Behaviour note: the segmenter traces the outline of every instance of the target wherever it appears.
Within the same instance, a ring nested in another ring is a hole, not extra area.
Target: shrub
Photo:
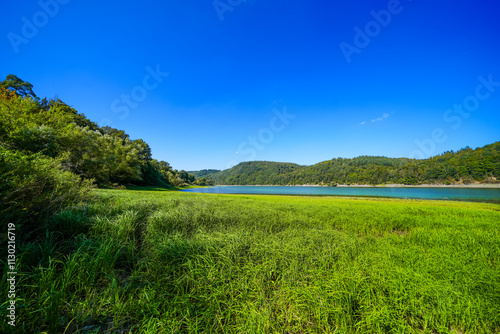
[[[64,207],[75,204],[86,198],[92,185],[92,181],[85,181],[73,173],[63,170],[58,160],[44,156],[40,153],[29,155],[0,146],[0,213],[7,221],[19,224],[23,230],[37,229],[38,225]]]

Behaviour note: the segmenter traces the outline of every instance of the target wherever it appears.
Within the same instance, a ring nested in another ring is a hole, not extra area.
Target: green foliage
[[[14,75],[11,74],[6,76],[6,80],[0,83],[0,88],[16,92],[19,96],[26,97],[28,96],[34,99],[38,99],[32,89],[33,85],[27,82],[22,81],[21,79]]]
[[[196,178],[207,177],[208,177],[213,174],[220,172],[220,170],[210,169],[203,169],[205,170],[195,171],[190,171],[187,173],[193,174]]]
[[[233,168],[222,171],[212,171],[192,172],[196,175],[203,175],[215,181],[216,184],[235,185],[289,185],[318,184],[324,185],[337,184],[405,184],[409,185],[426,184],[449,184],[479,182],[490,183],[500,181],[500,142],[473,150],[466,148],[457,152],[449,152],[424,160],[364,156],[352,159],[344,159],[340,158],[322,162],[311,166],[301,166],[296,164],[258,161],[241,163]]]
[[[46,156],[60,159],[64,168],[86,179],[92,179],[99,185],[106,185],[114,183],[161,186],[172,185],[177,186],[196,183],[194,176],[183,171],[177,172],[166,163],[153,160],[151,149],[142,139],[132,140],[125,131],[107,127],[100,127],[59,99],[44,100],[40,101],[32,91],[32,85],[10,74],[6,80],[0,83],[0,145],[28,154],[40,153]]]
[[[158,161],[154,160],[141,164],[142,184],[146,185],[161,186],[165,186],[169,184],[168,179],[163,177],[161,168]]]
[[[212,180],[206,177],[200,177],[202,178],[197,178],[194,182],[194,184],[201,186],[211,186],[215,185],[215,182]]]
[[[160,190],[147,191],[96,190],[99,200],[86,205],[69,209],[52,218],[49,232],[42,238],[20,245],[18,257],[22,275],[18,293],[23,306],[18,308],[18,333],[74,333],[79,332],[192,333],[497,333],[500,329],[500,301],[498,297],[500,286],[500,213],[498,204],[402,200],[315,197],[207,195]],[[0,289],[7,290],[6,279],[1,279]],[[0,332],[8,332],[4,320],[0,325]]]
[[[38,228],[40,223],[61,209],[79,202],[85,199],[89,192],[91,181],[83,181],[77,176],[64,170],[58,161],[40,154],[41,153],[29,155],[0,146],[0,210],[3,220],[19,224],[25,232]]]

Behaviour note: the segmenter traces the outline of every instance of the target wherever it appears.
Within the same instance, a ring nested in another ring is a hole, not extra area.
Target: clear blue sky
[[[43,6],[35,1],[6,2],[0,14],[0,41],[1,78],[12,73],[33,84],[38,96],[59,97],[94,121],[125,130],[133,139],[142,138],[152,147],[154,157],[171,163],[174,168],[190,170],[209,168],[223,169],[243,160],[268,160],[311,164],[336,157],[353,157],[361,155],[382,155],[392,157],[418,157],[469,146],[477,147],[500,140],[500,3],[496,1],[377,1],[245,1],[218,1],[219,14],[212,0],[131,2],[113,1],[42,0]],[[284,122],[276,118],[274,110],[283,113],[284,106],[291,116]],[[452,108],[467,103],[470,112]],[[148,72],[161,71],[157,81]],[[372,11],[378,14],[380,23],[376,23]],[[355,26],[366,35],[357,36]]]

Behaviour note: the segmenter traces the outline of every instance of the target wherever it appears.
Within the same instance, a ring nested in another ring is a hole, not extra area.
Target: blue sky
[[[4,3],[0,16],[0,77],[13,74],[33,84],[37,96],[58,97],[94,121],[125,130],[133,139],[142,138],[152,147],[154,158],[170,162],[173,168],[191,170],[210,168],[223,169],[244,160],[267,160],[311,164],[336,157],[353,157],[361,155],[382,155],[392,157],[422,157],[468,146],[475,147],[499,141],[500,115],[500,4],[496,1],[445,1],[433,2],[420,0],[382,1],[226,1],[148,1],[144,3],[116,1],[41,0]]]

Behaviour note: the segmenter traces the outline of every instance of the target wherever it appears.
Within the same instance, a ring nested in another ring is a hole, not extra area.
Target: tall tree
[[[31,83],[22,80],[13,74],[9,74],[4,81],[0,82],[0,87],[10,90],[16,91],[16,93],[23,97],[27,96],[31,97],[35,100],[38,100],[38,98],[32,90],[33,86]]]

